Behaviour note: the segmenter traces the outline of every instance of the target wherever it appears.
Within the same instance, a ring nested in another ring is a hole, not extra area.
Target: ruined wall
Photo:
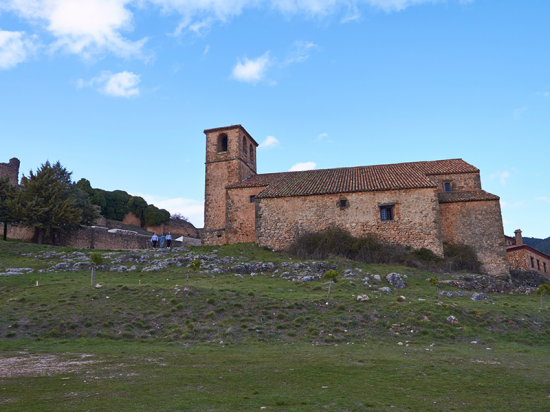
[[[440,203],[441,223],[444,242],[468,245],[472,247],[483,265],[483,269],[488,275],[503,276],[509,274],[509,268],[506,253],[506,248],[499,200],[479,201],[444,203]]]
[[[472,190],[481,189],[481,182],[479,173],[461,173],[457,174],[451,174],[431,175],[427,176],[438,185],[437,190],[439,192],[445,192],[444,183],[448,181],[451,185],[451,191],[467,191]]]
[[[167,234],[170,232],[173,238],[181,236],[196,238],[199,238],[199,231],[189,222],[185,221],[173,220],[169,221],[158,226],[147,226],[145,229],[150,232],[155,232],[158,234]]]
[[[347,229],[355,236],[363,236],[371,232],[386,242],[408,245],[414,248],[426,248],[441,256],[443,252],[439,218],[439,204],[435,190],[431,188],[376,192],[369,192],[299,197],[256,199],[256,241],[258,245],[280,250],[290,245],[299,234],[319,231],[330,225],[335,225]],[[379,204],[394,203],[395,218],[391,221],[381,221]],[[347,199],[347,205],[344,209],[338,206],[342,198]]]
[[[227,243],[250,242],[255,242],[255,202],[250,202],[250,197],[256,195],[266,187],[245,188],[228,190],[226,199],[227,209],[226,239]]]
[[[123,218],[122,223],[126,225],[130,225],[134,226],[141,227],[141,222],[140,218],[135,215],[131,212],[129,212],[124,216],[124,220]]]
[[[9,159],[9,163],[0,163],[0,177],[8,176],[11,185],[15,186],[19,184],[19,173],[20,161],[16,158]]]
[[[516,248],[511,248],[507,250],[507,255],[511,270],[512,269],[525,271],[529,270],[533,270],[538,272],[545,277],[550,278],[550,260],[546,257],[534,252],[527,247],[520,247]]]

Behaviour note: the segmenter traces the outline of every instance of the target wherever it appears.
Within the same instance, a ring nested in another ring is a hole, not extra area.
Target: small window
[[[346,200],[347,199],[340,199],[339,204],[340,202],[340,207],[343,208],[345,208],[347,203]]]
[[[255,196],[250,196],[249,199],[250,203],[254,203],[255,201]]]
[[[224,133],[225,134],[221,134],[218,138],[218,151],[219,153],[228,151],[228,138],[226,134]]]
[[[546,262],[543,262],[543,267],[545,274],[546,272]]]
[[[540,272],[540,262],[538,258],[537,261],[537,268]]]
[[[254,149],[252,143],[250,146],[250,152],[249,150],[250,156],[250,161],[253,162],[254,162]]]
[[[534,268],[534,258],[532,257],[530,257],[531,263],[531,267]]]
[[[394,210],[393,206],[381,206],[380,209],[380,216],[382,221],[390,221],[394,220]]]
[[[450,192],[451,190],[451,183],[449,182],[445,182],[444,184],[444,188],[445,192]]]
[[[243,136],[242,144],[243,150],[244,155],[246,156],[247,154],[247,146],[246,137]]]
[[[338,208],[343,209],[349,207],[349,202],[346,197],[342,197],[344,196],[340,197],[338,201],[337,202],[337,207],[340,207]]]

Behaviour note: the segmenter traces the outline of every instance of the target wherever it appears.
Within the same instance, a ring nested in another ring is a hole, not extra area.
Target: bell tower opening
[[[226,133],[223,133],[218,136],[218,153],[228,152],[228,137]]]

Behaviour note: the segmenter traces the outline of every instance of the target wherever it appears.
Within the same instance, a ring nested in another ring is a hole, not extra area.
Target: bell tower
[[[206,137],[206,158],[204,227],[201,238],[203,245],[218,245],[226,243],[226,229],[227,217],[226,186],[240,182],[249,177],[256,174],[256,151],[258,144],[241,125],[235,125],[204,130]]]

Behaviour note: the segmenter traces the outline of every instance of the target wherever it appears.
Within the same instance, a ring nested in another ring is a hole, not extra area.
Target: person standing
[[[166,237],[167,247],[168,248],[172,247],[171,246],[172,236],[171,238],[171,233],[170,231]]]
[[[157,232],[155,232],[152,237],[151,240],[153,248],[156,248],[156,245],[158,241],[158,237],[156,233]]]
[[[160,248],[164,248],[164,246],[166,238],[164,234],[162,234],[160,238]]]

